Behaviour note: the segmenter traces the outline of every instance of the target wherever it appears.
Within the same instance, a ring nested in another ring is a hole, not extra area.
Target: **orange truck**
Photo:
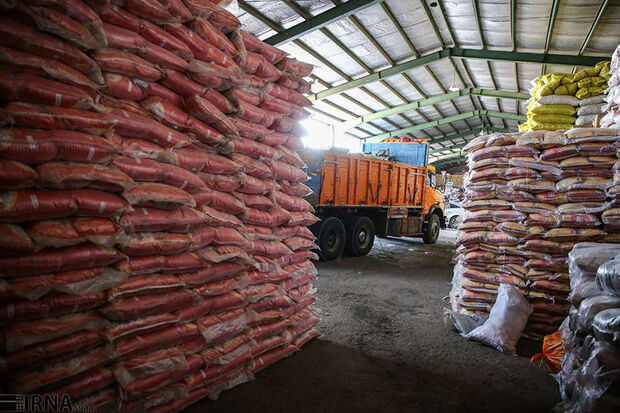
[[[309,185],[314,192],[308,199],[314,206],[321,220],[310,228],[317,238],[321,259],[333,260],[344,252],[354,256],[362,256],[368,254],[372,248],[375,237],[421,237],[425,243],[436,243],[441,228],[445,228],[443,196],[435,187],[435,170],[433,166],[414,165],[357,155],[351,155],[330,151],[307,150],[301,155],[308,166]]]

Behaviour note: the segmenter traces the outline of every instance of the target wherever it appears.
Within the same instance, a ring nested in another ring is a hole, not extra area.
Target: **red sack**
[[[274,158],[274,149],[267,145],[242,137],[238,139],[231,140],[233,146],[234,152],[240,153],[256,158],[262,157],[267,158]],[[235,121],[235,116],[231,120]]]
[[[268,185],[268,180],[259,179],[252,176],[243,174],[245,175],[241,175],[242,181],[242,185],[238,188],[238,192],[246,194],[253,194],[258,195],[267,193],[272,187]]]
[[[110,220],[103,218],[75,218],[70,220],[43,220],[32,223],[27,226],[28,235],[38,244],[42,246],[49,247],[60,248],[79,244],[84,242],[91,241],[92,243],[106,247],[112,247],[117,244],[124,244],[127,239],[122,227]]]
[[[150,232],[165,231],[185,233],[190,232],[200,227],[207,222],[203,214],[193,208],[184,207],[173,210],[166,210],[151,208],[138,208],[134,211],[123,216],[120,220],[120,224],[129,232]]]
[[[203,297],[199,303],[181,310],[176,313],[181,320],[189,321],[194,320],[206,314],[212,313],[216,313],[244,306],[246,302],[244,297],[240,294],[236,292],[231,292],[222,295],[211,297]]]
[[[247,174],[253,176],[257,178],[266,178],[271,177],[272,173],[269,167],[262,162],[243,154],[232,154],[231,156],[232,160],[241,165],[242,171]]]
[[[12,323],[20,323],[24,321],[68,314],[92,309],[102,305],[106,302],[105,293],[99,293],[84,295],[60,294],[47,296],[35,301],[15,301],[0,308],[0,325],[6,325]]]
[[[227,261],[248,264],[253,262],[249,256],[242,248],[235,246],[215,246],[202,249],[195,253],[208,263],[219,263]]]
[[[274,208],[274,204],[266,197],[262,195],[252,194],[247,194],[240,192],[235,192],[233,195],[243,202],[245,206],[265,211],[268,211]]]
[[[13,102],[5,105],[2,110],[12,124],[22,127],[27,127],[50,130],[67,129],[100,135],[113,126],[116,125],[117,121],[105,115],[76,109],[67,108],[52,106],[40,106],[27,103]]]
[[[165,312],[171,312],[191,305],[197,301],[196,294],[189,290],[180,290],[163,294],[151,295],[142,295],[119,299],[114,302],[108,304],[99,310],[103,316],[108,319],[117,321],[134,319],[143,317],[149,315]]]
[[[247,243],[247,239],[238,231],[232,228],[220,227],[204,227],[192,233],[192,249],[196,249],[205,247],[211,244],[216,245],[235,245],[240,246]]]
[[[237,110],[237,116],[247,121],[252,123],[259,124],[265,127],[269,127],[273,124],[276,119],[277,118],[273,116],[273,112],[269,112],[265,110],[244,101],[240,101]]]
[[[102,84],[102,77],[100,68],[95,61],[73,46],[55,37],[44,34],[32,28],[17,22],[7,17],[0,17],[0,45],[6,47],[13,47],[31,53],[35,54],[41,57],[54,59],[62,62],[75,68],[86,75],[98,84]]]
[[[277,241],[272,241],[262,240],[258,239],[247,243],[244,247],[245,251],[253,255],[264,256],[270,258],[277,258],[286,255],[292,254],[292,252],[287,245],[281,242]]]
[[[0,242],[3,248],[0,251],[0,256],[16,256],[32,254],[38,249],[34,242],[20,226],[11,224],[0,224]]]
[[[293,251],[304,250],[317,250],[318,248],[314,241],[306,238],[300,237],[292,237],[285,240],[284,239],[284,243],[287,247]]]
[[[127,322],[115,323],[103,333],[107,340],[113,343],[119,340],[154,331],[166,327],[178,324],[180,322],[179,318],[171,313],[163,313]]]
[[[304,199],[300,197],[295,197],[288,195],[283,192],[277,191],[273,191],[273,197],[275,204],[280,206],[289,211],[302,212],[311,212],[315,210],[310,203]]]
[[[239,33],[243,41],[245,48],[250,51],[260,54],[271,63],[275,64],[282,60],[286,56],[285,52],[273,46],[261,41],[251,34],[244,31],[240,31]]]
[[[33,169],[26,165],[20,162],[4,159],[0,159],[0,189],[4,190],[25,189],[34,186],[35,183],[38,177],[38,173]]]
[[[284,223],[288,226],[298,226],[300,225],[304,226],[308,226],[312,225],[320,220],[318,217],[309,212],[291,212],[289,221]]]
[[[302,62],[294,58],[284,57],[276,66],[281,70],[298,75],[302,77],[310,76],[314,68],[314,66],[308,63]]]
[[[152,63],[145,60],[131,53],[114,49],[98,49],[92,56],[103,71],[120,73],[135,78],[142,79],[148,81],[156,81],[162,78],[162,72]]]
[[[168,50],[154,44],[145,39],[138,33],[108,23],[104,23],[104,28],[108,42],[109,48],[123,50],[134,54],[153,64],[157,65],[163,68],[168,68],[181,71],[186,71],[189,66],[187,62],[180,57]]]
[[[274,234],[279,237],[285,240],[294,236],[303,237],[310,240],[314,240],[315,238],[314,234],[305,226],[288,226],[286,227],[278,227],[274,229]]]
[[[310,274],[317,275],[318,273],[317,269],[311,261],[303,261],[305,262],[298,263],[284,267],[283,271],[293,277],[300,276],[306,274]]]
[[[77,47],[84,50],[106,47],[105,42],[100,42],[81,24],[59,11],[51,8],[22,6],[18,9],[29,17],[34,23],[40,31],[48,32],[68,41]]]
[[[201,318],[196,321],[196,325],[207,342],[213,345],[219,343],[236,336],[243,332],[246,328],[248,319],[251,317],[251,312],[246,312],[244,308],[240,308],[206,316]]]
[[[300,93],[296,91],[277,84],[272,84],[268,89],[269,94],[274,97],[284,100],[302,107],[308,107],[312,106],[312,102],[308,98],[304,96]]]
[[[147,86],[145,89],[147,90],[148,96],[159,97],[164,99],[179,107],[184,107],[184,102],[183,97],[173,91],[165,86],[157,82],[151,82],[139,81],[138,85],[139,84],[146,84]]]
[[[249,285],[255,285],[267,283],[274,284],[291,277],[289,273],[283,272],[269,272],[253,271],[249,271],[245,273],[245,277],[247,278]]]
[[[189,75],[194,81],[206,87],[218,90],[223,91],[241,83],[243,74],[236,66],[226,67],[214,63],[199,61],[201,60],[193,60],[190,64]]]
[[[125,214],[130,208],[126,201],[113,194],[97,191],[87,190],[53,191],[22,190],[22,191],[5,192],[0,195],[0,222],[13,223],[65,217],[77,214],[99,217],[113,217]]]
[[[271,131],[264,126],[260,124],[253,123],[236,116],[231,118],[233,122],[237,127],[241,137],[250,139],[258,141],[264,141],[274,131]]]
[[[54,59],[41,57],[34,54],[24,52],[2,47],[0,47],[0,64],[6,68],[10,68],[14,71],[25,72],[40,76],[45,76],[69,84],[76,86],[85,86],[91,89],[99,89],[101,82],[95,82],[90,79],[79,71],[74,69],[69,66]]]
[[[194,95],[186,99],[186,109],[188,113],[213,126],[226,135],[237,135],[238,133],[236,126],[217,107],[204,98],[197,95]]]
[[[100,10],[100,15],[103,21],[123,28],[139,34],[151,43],[158,45],[176,54],[187,61],[193,59],[193,54],[187,45],[158,26],[146,20],[141,19],[119,7],[113,6],[107,6]],[[187,12],[186,18],[191,19],[191,13]],[[176,5],[183,6],[177,0]],[[180,13],[174,13],[179,17]]]
[[[92,98],[85,92],[79,88],[33,75],[22,73],[10,73],[0,70],[0,93],[2,96],[2,100],[8,101],[17,100],[31,103],[64,107],[79,109],[89,109],[93,107],[94,103]]]
[[[209,0],[184,0],[185,4],[192,13],[197,16],[202,16],[206,18],[219,29],[225,33],[228,33],[239,28],[241,24],[237,18],[233,14],[218,6],[216,2],[212,2]]]
[[[261,239],[270,240],[280,240],[274,233],[273,229],[269,227],[253,225],[244,225],[244,233],[245,237],[249,240]]]
[[[262,101],[261,91],[256,89],[257,90],[247,87],[235,87],[226,91],[225,94],[229,101],[238,106],[239,102],[246,102],[256,106],[258,106]]]
[[[218,211],[206,205],[203,205],[198,208],[205,216],[207,220],[207,224],[211,226],[232,227],[242,227],[243,225],[239,219],[233,215],[224,212]]]
[[[124,157],[119,157],[112,162],[116,167],[137,181],[158,182],[172,186],[191,192],[195,192],[204,189],[205,185],[198,176],[182,168],[148,159],[140,160]]]
[[[292,215],[285,210],[280,208],[275,208],[270,211],[263,211],[253,208],[248,208],[247,212],[241,215],[242,221],[247,224],[271,227],[276,227],[288,223]]]
[[[188,235],[180,234],[158,233],[139,233],[130,236],[125,244],[120,249],[129,256],[142,256],[159,254],[163,255],[176,254],[186,251],[192,244],[192,238]]]
[[[108,296],[110,300],[117,300],[121,298],[148,295],[154,294],[161,295],[167,294],[185,288],[185,284],[178,278],[172,275],[164,275],[160,274],[153,276],[148,275],[132,277],[108,290]]]
[[[275,82],[282,76],[280,70],[273,65],[262,56],[256,53],[248,52],[241,68],[246,72],[258,76],[266,81]]]
[[[239,215],[245,212],[247,209],[244,203],[234,196],[228,193],[210,189],[205,189],[192,195],[195,200],[198,207],[205,205],[222,212],[227,212],[234,215]]]
[[[155,331],[147,332],[138,336],[125,339],[117,343],[114,348],[115,354],[119,357],[127,357],[132,355],[136,355],[154,351],[158,349],[170,347],[192,339],[198,336],[199,332],[197,328],[194,324],[182,324],[180,325],[167,327]]]
[[[105,93],[116,98],[127,99],[137,101],[144,99],[147,95],[145,90],[141,89],[131,78],[120,74],[104,72],[103,74],[106,85]]]
[[[311,89],[311,83],[300,77],[295,75],[290,74],[284,71],[282,76],[277,82],[278,84],[303,94],[309,93]]]
[[[223,192],[231,192],[239,189],[241,185],[241,179],[239,175],[222,175],[202,172],[198,174],[207,187],[211,189]]]
[[[123,192],[123,196],[131,205],[136,206],[155,207],[165,209],[175,209],[183,206],[192,207],[196,206],[195,200],[190,194],[183,190],[172,186],[158,183],[145,183],[136,185],[132,188]]]
[[[94,368],[107,362],[110,357],[108,347],[102,346],[92,350],[87,353],[68,360],[59,362],[21,375],[10,382],[8,389],[13,392],[20,393],[27,393],[35,390],[61,381]]]
[[[16,258],[0,258],[0,276],[8,278],[72,270],[76,269],[89,268],[108,265],[123,259],[124,255],[114,249],[101,247],[89,243],[82,245],[55,250],[46,250],[32,255]]]
[[[202,17],[196,17],[194,21],[190,23],[190,27],[205,40],[232,58],[236,57],[238,53],[233,44],[225,35],[216,28],[206,19]]]
[[[286,180],[290,182],[302,182],[308,180],[308,177],[305,172],[299,168],[293,166],[277,160],[267,160],[265,161],[270,167],[273,172],[274,176],[278,179],[282,179]]]
[[[306,197],[314,193],[309,187],[304,184],[300,182],[296,182],[280,181],[280,185],[282,186],[282,192],[290,196],[302,197]]]
[[[156,0],[112,0],[112,3],[127,10],[129,12],[156,24],[163,24],[174,20],[174,17],[167,11],[165,7]]]
[[[237,67],[230,56],[228,56],[189,28],[181,24],[165,24],[165,30],[172,35],[181,40],[190,48],[194,56],[194,58],[205,62],[213,62],[224,67]]]
[[[215,296],[223,294],[231,291],[240,289],[246,286],[248,282],[244,277],[236,276],[233,277],[200,285],[194,288],[194,292],[195,291],[202,296]]]
[[[240,171],[240,166],[222,156],[204,151],[199,151],[189,148],[182,148],[180,149],[172,149],[167,153],[171,155],[171,163],[175,164],[183,168],[196,172],[202,171],[219,174],[233,174]]]
[[[84,374],[74,377],[70,383],[61,387],[57,387],[50,391],[50,393],[61,395],[68,395],[73,401],[98,391],[117,382],[109,368],[101,368],[96,370],[84,373]]]
[[[297,251],[292,254],[288,256],[284,256],[276,259],[276,263],[282,266],[287,266],[309,260],[318,260],[318,255],[311,251],[303,250],[301,251]]]
[[[98,314],[94,311],[71,314],[66,316],[53,318],[47,318],[39,320],[19,323],[3,328],[4,340],[4,349],[11,354],[25,348],[25,353],[33,351],[29,346],[50,341],[82,331],[99,331],[107,326],[107,322]],[[23,354],[15,354],[11,360],[18,360]],[[65,352],[70,351],[70,348],[64,348]],[[66,339],[58,343],[67,343]],[[53,348],[45,348],[49,351]],[[59,345],[58,349],[62,350]]]
[[[246,269],[245,265],[241,263],[237,263],[223,262],[225,263],[212,264],[208,267],[195,272],[180,274],[177,276],[189,287],[193,287],[231,277],[232,276],[238,274]]]
[[[109,192],[118,192],[132,188],[135,181],[116,168],[98,164],[65,162],[49,162],[39,165],[36,169],[38,174],[37,183],[39,187],[47,189],[77,189],[82,188],[97,189]]]

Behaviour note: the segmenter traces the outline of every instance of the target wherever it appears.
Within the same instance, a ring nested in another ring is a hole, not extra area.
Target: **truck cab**
[[[335,151],[306,150],[301,156],[308,166],[307,171],[310,177],[309,186],[315,193],[308,198],[321,220],[311,227],[320,248],[319,254],[323,260],[335,259],[344,252],[355,257],[369,254],[376,237],[421,237],[425,243],[436,243],[441,228],[445,226],[443,196],[435,186],[435,168],[426,166],[426,156],[422,165],[415,165],[385,160],[371,156],[345,154]]]

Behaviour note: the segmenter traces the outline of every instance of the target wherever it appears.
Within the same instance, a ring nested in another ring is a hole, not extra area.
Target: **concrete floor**
[[[232,413],[327,412],[347,413],[352,412],[386,413],[397,412],[548,412],[559,399],[558,386],[543,366],[529,363],[529,356],[539,350],[539,343],[521,342],[518,350],[522,357],[505,356],[493,349],[466,340],[444,326],[442,316],[444,305],[442,298],[447,295],[451,278],[454,231],[443,231],[438,244],[428,246],[416,239],[398,239],[378,240],[369,256],[360,258],[345,257],[336,261],[319,263],[318,305],[323,311],[319,329],[324,335],[306,345],[301,351],[257,374],[256,380],[223,393],[217,402],[203,401],[189,408],[189,412],[207,411]]]

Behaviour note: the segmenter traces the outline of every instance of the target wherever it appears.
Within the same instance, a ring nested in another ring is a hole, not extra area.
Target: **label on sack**
[[[31,194],[30,197],[32,206],[36,209],[40,208],[39,207],[39,204],[37,196],[35,194]]]

